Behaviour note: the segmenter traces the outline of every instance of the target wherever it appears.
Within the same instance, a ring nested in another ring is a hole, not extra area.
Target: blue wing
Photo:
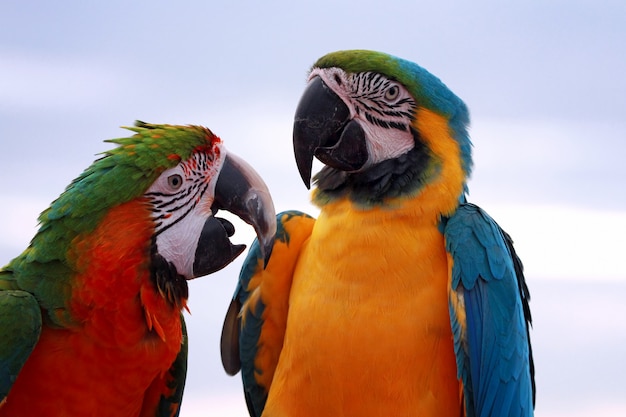
[[[514,250],[510,237],[498,226],[496,222],[477,206],[470,204],[462,204],[454,215],[445,222],[444,229],[447,250],[452,259],[450,306],[451,323],[454,336],[458,373],[463,382],[466,413],[467,417],[506,416],[533,416],[535,390],[533,362],[529,336],[530,312],[528,305],[529,297],[522,270],[522,265]]]
[[[222,332],[221,345],[222,364],[229,375],[234,375],[241,370],[245,397],[249,412],[252,417],[260,416],[264,408],[276,365],[282,348],[287,317],[290,291],[293,273],[302,245],[309,237],[315,221],[312,217],[297,211],[289,211],[277,214],[277,232],[271,256],[265,268],[259,245],[256,239],[251,246],[240,273],[238,285],[226,315]]]

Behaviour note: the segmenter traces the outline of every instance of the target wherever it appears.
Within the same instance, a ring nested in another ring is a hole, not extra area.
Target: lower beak
[[[266,264],[271,254],[276,230],[276,218],[274,206],[268,188],[258,173],[242,159],[228,152],[216,183],[214,201],[212,207],[214,213],[221,209],[231,212],[253,227],[256,233],[264,259]],[[223,268],[235,259],[245,249],[245,245],[233,245],[229,239],[234,233],[234,226],[226,220],[211,216],[207,220],[203,228],[197,247],[193,268],[194,276],[202,276],[216,271]]]

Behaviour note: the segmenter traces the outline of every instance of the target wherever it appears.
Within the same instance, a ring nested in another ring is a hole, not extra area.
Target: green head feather
[[[68,217],[78,220],[74,231],[81,232],[88,231],[97,225],[101,217],[94,213],[105,213],[107,209],[138,197],[151,185],[162,172],[189,158],[194,151],[201,147],[211,146],[214,140],[218,140],[209,129],[197,126],[155,125],[137,121],[134,127],[125,127],[136,134],[130,137],[111,139],[105,142],[114,143],[119,147],[103,152],[104,156],[96,161],[68,186],[67,190],[38,218],[44,227],[48,221]]]

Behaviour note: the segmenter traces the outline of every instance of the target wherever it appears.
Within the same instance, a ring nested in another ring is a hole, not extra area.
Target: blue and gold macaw
[[[222,343],[223,364],[230,375],[241,369],[246,400],[251,416],[532,416],[534,407],[534,369],[529,336],[530,315],[528,289],[510,237],[481,208],[466,202],[467,180],[472,169],[471,145],[467,130],[469,118],[466,105],[436,77],[412,62],[378,52],[356,50],[331,53],[319,59],[310,71],[307,87],[296,110],[293,141],[297,166],[305,184],[309,187],[314,156],[325,165],[314,179],[313,201],[321,210],[317,219],[295,211],[279,213],[277,239],[266,269],[258,243],[253,245],[241,272],[239,284],[225,320]]]

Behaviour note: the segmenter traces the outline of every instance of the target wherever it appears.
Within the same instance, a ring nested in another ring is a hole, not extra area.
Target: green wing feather
[[[6,397],[19,373],[38,341],[42,325],[41,311],[37,300],[29,293],[19,290],[0,289],[0,402]],[[0,288],[4,282],[0,279]]]

